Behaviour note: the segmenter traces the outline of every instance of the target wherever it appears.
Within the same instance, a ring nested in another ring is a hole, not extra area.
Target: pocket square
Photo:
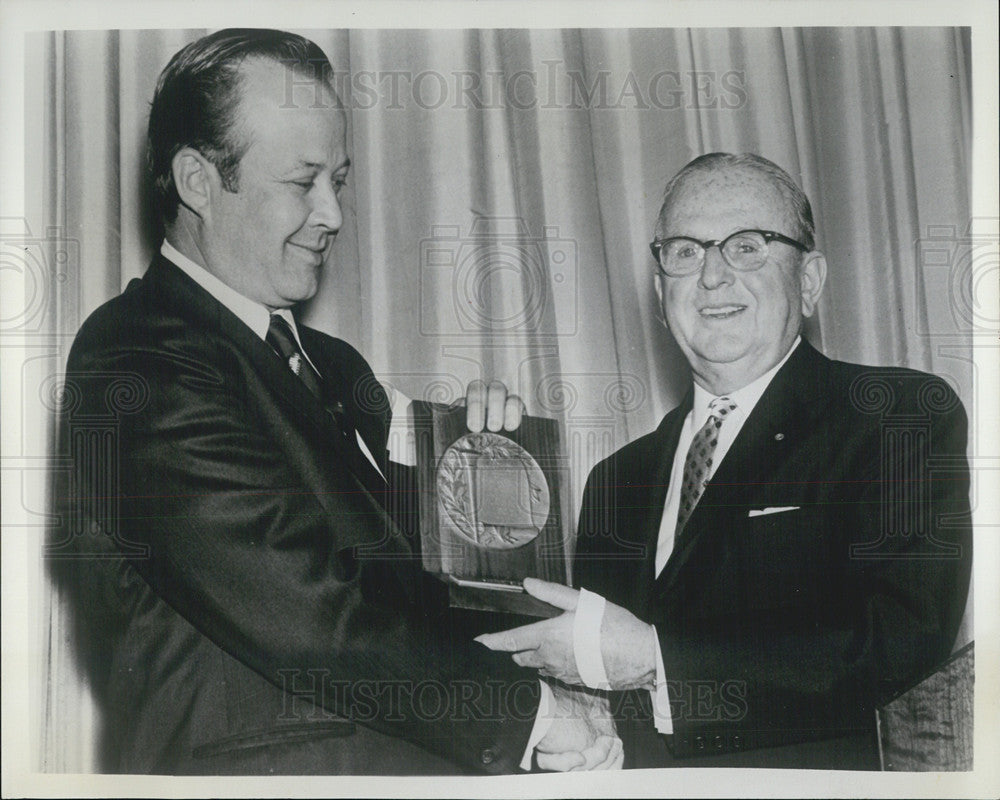
[[[769,507],[762,509],[757,509],[749,510],[748,514],[748,518],[780,513],[799,509],[801,507],[795,506],[789,506],[787,507]]]

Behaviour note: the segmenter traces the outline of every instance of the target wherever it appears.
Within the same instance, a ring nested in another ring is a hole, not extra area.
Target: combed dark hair
[[[313,42],[298,35],[270,29],[224,29],[192,42],[176,53],[159,77],[150,111],[147,141],[147,167],[152,199],[161,223],[169,224],[175,221],[180,200],[172,176],[172,158],[182,147],[193,147],[217,167],[226,190],[236,191],[238,187],[239,163],[251,143],[239,129],[239,110],[242,82],[240,68],[246,58],[263,58],[284,64],[299,74],[327,82],[331,80],[332,68],[324,52]]]
[[[798,229],[790,234],[812,250],[815,246],[815,226],[810,202],[803,191],[781,167],[767,159],[752,153],[735,154],[720,152],[716,152],[697,157],[684,166],[666,185],[658,219],[662,219],[667,208],[689,176],[695,173],[712,172],[720,168],[737,167],[749,168],[768,177],[783,196],[791,212]]]

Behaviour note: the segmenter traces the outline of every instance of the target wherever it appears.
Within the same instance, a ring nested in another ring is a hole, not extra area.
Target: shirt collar
[[[262,340],[266,340],[271,313],[267,307],[248,298],[223,282],[204,268],[180,252],[165,239],[160,248],[161,254],[179,268],[213,297],[234,314]],[[297,342],[302,347],[294,317],[289,309],[285,308],[273,311],[288,321]]]
[[[792,345],[783,358],[772,368],[749,384],[723,396],[728,397],[735,403],[738,410],[744,418],[750,414],[776,374],[786,362],[801,342],[801,336],[796,336]],[[709,414],[709,404],[719,396],[714,395],[695,383],[694,388],[693,411],[693,421],[696,427],[703,425]]]

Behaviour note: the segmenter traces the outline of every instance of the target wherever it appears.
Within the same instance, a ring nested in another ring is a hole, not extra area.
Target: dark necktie
[[[737,406],[727,397],[719,397],[710,402],[710,414],[705,423],[693,438],[684,463],[683,480],[675,534],[675,547],[681,541],[682,531],[704,491],[707,480],[710,474],[720,429],[725,419]]]
[[[266,341],[284,360],[293,373],[298,376],[315,397],[322,400],[322,394],[320,388],[320,377],[301,351],[290,326],[286,319],[278,314],[271,314],[269,326],[266,337]]]
[[[266,341],[285,362],[289,368],[324,405],[338,427],[357,470],[367,475],[379,485],[385,485],[384,479],[362,452],[358,442],[358,436],[342,401],[324,396],[321,386],[321,378],[302,352],[287,320],[279,314],[271,314]]]

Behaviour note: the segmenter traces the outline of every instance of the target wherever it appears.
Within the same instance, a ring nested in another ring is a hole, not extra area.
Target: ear
[[[663,282],[665,279],[659,271],[655,271],[652,276],[657,302],[657,318],[664,327],[669,327],[666,321],[663,309],[664,300],[663,291]]]
[[[825,283],[827,268],[825,257],[820,251],[813,251],[804,255],[799,274],[802,305],[802,315],[807,318],[812,316],[821,294]]]
[[[216,167],[194,148],[186,147],[179,150],[172,159],[172,172],[174,181],[181,203],[198,216],[204,218],[208,216],[213,194],[221,189],[221,181]]]

